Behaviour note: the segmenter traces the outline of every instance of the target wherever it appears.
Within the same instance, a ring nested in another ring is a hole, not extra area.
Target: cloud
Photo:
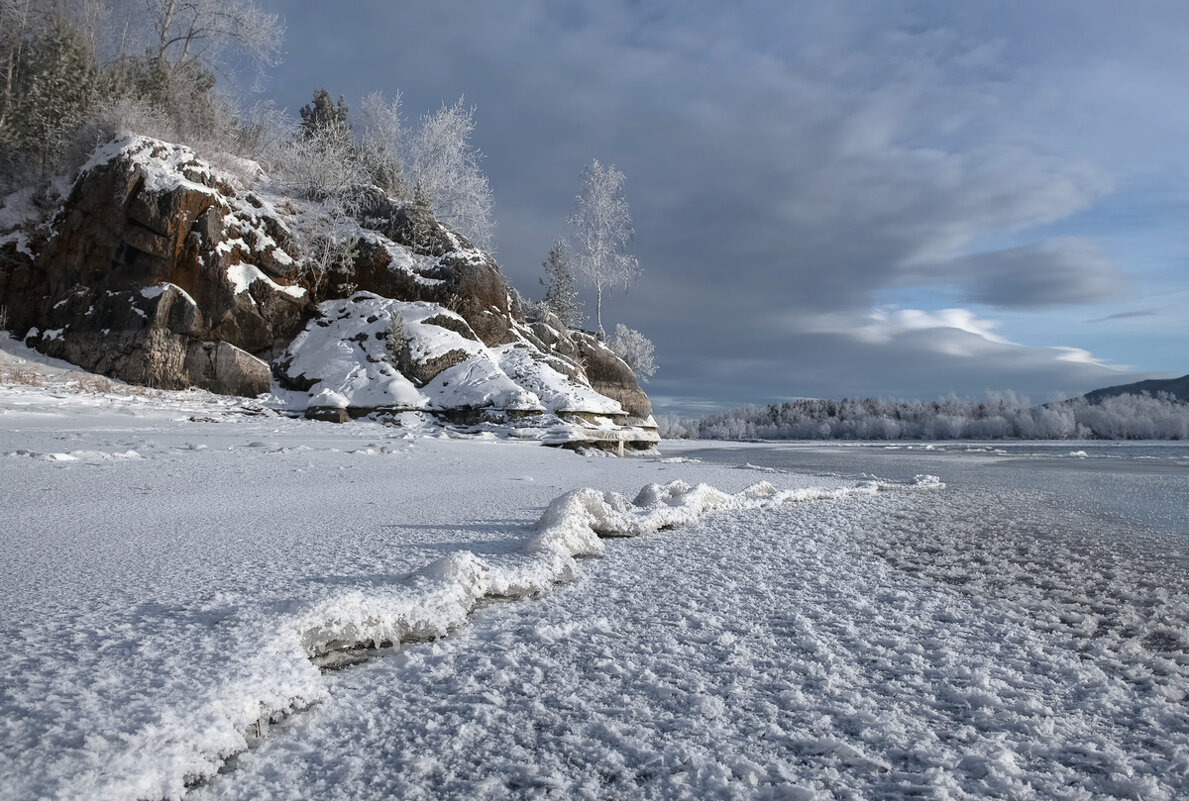
[[[1058,361],[1071,362],[1077,364],[1082,364],[1107,367],[1107,363],[1103,360],[1093,356],[1089,351],[1079,348],[1063,346],[1055,346],[1050,349],[1058,353],[1056,357]]]
[[[1119,270],[1091,240],[1028,233],[1089,209],[1115,189],[1109,171],[1066,144],[1060,95],[1036,63],[1080,63],[1076,45],[1037,31],[1102,29],[1092,10],[1053,22],[1043,10],[973,13],[951,3],[873,6],[857,0],[825,4],[638,0],[531,0],[494,4],[452,0],[395,6],[374,0],[338,8],[332,21],[315,0],[294,0],[279,9],[289,17],[291,71],[282,76],[297,107],[317,85],[356,99],[375,89],[402,90],[409,115],[464,95],[478,107],[476,135],[495,194],[501,269],[526,295],[536,293],[541,260],[563,228],[585,164],[595,157],[624,171],[637,233],[634,247],[645,273],[629,294],[608,294],[604,316],[642,330],[656,342],[662,369],[649,387],[661,397],[754,400],[797,393],[823,396],[881,390],[909,395],[1009,386],[1044,397],[1051,388],[1072,392],[1118,376],[1097,363],[1058,358],[1068,351],[1014,345],[1004,328],[964,310],[875,310],[880,293],[934,288],[958,303],[1028,311],[1101,301],[1127,286]],[[1039,238],[1025,247],[973,253],[983,242]],[[307,56],[342,39],[334,64]],[[774,321],[821,322],[835,319],[832,329]],[[1029,14],[1047,17],[1023,32]]]
[[[879,289],[935,279],[925,265],[956,258],[981,236],[1051,223],[1086,208],[1112,188],[1111,178],[1095,164],[1036,150],[990,135],[1019,87],[1001,79],[1001,42],[977,41],[895,10],[855,13],[864,3],[785,7],[754,3],[520,2],[508,7],[447,0],[392,10],[374,5],[339,79],[319,81],[360,96],[392,76],[407,76],[405,106],[412,113],[464,94],[478,107],[478,139],[496,196],[501,265],[522,289],[535,285],[540,260],[563,226],[583,168],[594,156],[624,170],[637,228],[636,250],[646,268],[701,289],[704,304],[718,297],[725,276],[754,296],[809,308],[862,309]],[[417,32],[391,47],[390,30]],[[304,4],[300,2],[289,19],[292,30]],[[363,62],[368,51],[384,70]]]
[[[973,335],[975,341],[984,341],[1005,345],[1014,344],[994,333],[999,323],[977,318],[969,309],[951,308],[932,312],[910,309],[878,309],[870,314],[867,324],[849,329],[852,335],[867,342],[890,342],[903,333],[915,331],[957,331]]]
[[[1110,365],[1083,349],[1067,346],[1034,347],[1014,342],[998,334],[999,322],[979,317],[969,310],[961,308],[942,309],[934,312],[888,307],[875,310],[865,315],[830,314],[803,316],[791,323],[793,329],[808,334],[828,334],[874,346],[886,346],[890,359],[905,355],[931,353],[980,361],[1002,357],[1019,359],[1022,363],[1067,362],[1118,371],[1126,368]]]
[[[772,335],[772,342],[759,341],[741,362],[726,348],[716,349],[675,367],[679,372],[692,371],[731,388],[723,406],[770,402],[784,396],[936,398],[954,392],[978,397],[987,391],[1013,390],[1044,399],[1057,392],[1072,396],[1102,386],[1136,380],[1140,375],[1123,366],[1109,364],[1086,350],[1067,346],[1028,347],[997,334],[998,323],[961,308],[928,311],[884,308],[867,314],[794,315],[787,324],[795,336]],[[673,401],[677,410],[697,411],[681,399],[680,380],[667,383],[662,370],[654,381],[659,392]],[[779,340],[786,343],[782,350],[773,346]]]
[[[1107,316],[1090,320],[1087,322],[1094,323],[1115,320],[1141,317],[1154,316],[1158,313],[1156,309],[1145,309],[1143,310],[1137,310],[1112,314]]]
[[[1014,309],[1035,309],[1066,305],[1089,304],[1118,298],[1129,287],[1126,278],[1106,257],[1095,243],[1084,238],[1060,237],[1021,247],[981,253],[953,260],[938,266],[939,270],[952,276],[952,280],[964,286],[964,297],[969,302]]]

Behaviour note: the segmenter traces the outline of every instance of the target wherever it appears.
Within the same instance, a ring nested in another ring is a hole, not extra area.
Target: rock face
[[[592,387],[599,393],[619,402],[629,415],[642,419],[651,417],[651,403],[639,385],[631,368],[591,332],[571,332],[571,337],[578,349],[580,362],[584,365],[586,375]]]
[[[186,368],[188,375],[201,377],[207,385],[221,388],[220,394],[252,396],[267,392],[271,384],[271,371],[268,364],[227,342],[221,341],[216,343],[205,343],[188,350]]]
[[[512,305],[507,284],[494,261],[420,207],[391,199],[371,187],[346,239],[353,257],[318,272],[308,254],[317,250],[316,224],[319,207],[214,169],[185,147],[133,136],[100,149],[81,173],[46,231],[0,232],[0,288],[8,305],[10,327],[43,352],[126,381],[166,388],[200,387],[224,394],[258,395],[276,388],[293,410],[336,421],[375,412],[416,410],[446,416],[462,414],[491,419],[555,416],[594,426],[635,429],[638,444],[655,442],[648,401],[628,367],[591,334],[564,330],[555,319],[528,325]]]
[[[144,138],[133,138],[101,150],[81,173],[52,225],[53,234],[37,252],[31,270],[11,269],[6,282],[7,296],[24,298],[12,322],[26,330],[29,342],[48,354],[125,381],[173,389],[197,386],[224,393],[255,394],[268,391],[270,380],[266,360],[300,330],[309,305],[307,289],[293,285],[296,271],[292,239],[282,222],[238,194],[239,189],[184,148]],[[25,276],[38,274],[35,285]]]
[[[530,335],[538,347],[559,357],[581,370],[586,380],[595,391],[618,402],[630,417],[642,420],[650,418],[652,413],[651,402],[639,386],[632,369],[592,332],[567,329],[556,316],[547,314],[545,319],[534,322],[529,328]]]

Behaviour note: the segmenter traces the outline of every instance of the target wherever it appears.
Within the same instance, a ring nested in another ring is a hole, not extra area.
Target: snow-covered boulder
[[[188,148],[134,135],[101,148],[84,167],[51,224],[51,234],[34,255],[39,281],[7,296],[12,322],[31,344],[50,355],[123,380],[166,388],[201,387],[225,394],[258,394],[270,390],[267,360],[302,328],[308,292],[296,284],[296,246],[285,224],[254,194],[201,160]]]
[[[313,319],[278,358],[276,378],[292,408],[325,417],[329,409],[345,409],[351,417],[374,412],[428,411],[438,413],[481,411],[513,418],[550,412],[596,415],[621,419],[627,416],[620,404],[594,391],[580,374],[572,376],[552,365],[564,366],[526,340],[488,347],[460,315],[440,305],[423,301],[407,302],[384,298],[369,292],[358,292],[349,298],[322,302]]]

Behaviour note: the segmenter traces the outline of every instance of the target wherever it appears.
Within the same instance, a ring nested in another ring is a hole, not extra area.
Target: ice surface
[[[0,797],[178,797],[194,782],[211,776],[273,721],[328,700],[325,680],[308,658],[325,648],[440,636],[460,625],[482,596],[521,597],[540,593],[577,573],[573,557],[555,550],[525,552],[536,519],[551,500],[589,481],[627,493],[667,469],[650,460],[591,459],[526,443],[413,438],[400,430],[360,421],[350,427],[277,418],[255,403],[197,393],[168,393],[113,385],[115,392],[78,392],[68,364],[41,370],[40,385],[0,384],[0,462],[7,498],[0,515],[0,583],[6,595],[1,627],[6,640]],[[715,466],[702,474],[735,492],[746,476]]]
[[[1183,571],[1162,572],[1157,558],[1075,533],[1092,518],[985,491],[947,492],[851,493],[827,503],[747,504],[701,521],[629,543],[607,542],[602,560],[584,564],[577,582],[537,603],[490,606],[453,640],[412,649],[329,679],[329,702],[303,718],[289,736],[273,738],[243,759],[239,771],[197,792],[199,798],[244,799],[266,794],[324,798],[920,798],[1182,798],[1186,787],[1187,590]],[[596,493],[569,493],[542,517],[612,519],[635,505]],[[650,503],[685,502],[691,493],[661,484],[646,491]]]
[[[70,365],[26,362],[8,342],[0,369],[36,369],[41,384],[0,383],[0,576],[4,685],[0,695],[0,798],[636,798],[1179,798],[1189,786],[1189,604],[1182,551],[1168,544],[1158,556],[1095,536],[1107,522],[1096,507],[1062,506],[1040,492],[1006,493],[973,480],[996,453],[889,453],[878,463],[863,449],[831,449],[840,462],[901,480],[793,473],[749,450],[719,464],[683,445],[656,458],[588,458],[527,443],[422,436],[364,421],[345,426],[280,418],[251,401],[110,385],[111,391],[84,391]],[[321,672],[311,657],[403,642],[380,658],[342,672]],[[945,489],[923,469],[937,464],[963,477]],[[1099,456],[1069,458],[1058,460],[1081,475]]]

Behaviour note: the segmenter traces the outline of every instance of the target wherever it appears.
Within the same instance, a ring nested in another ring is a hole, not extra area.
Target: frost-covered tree
[[[478,247],[488,250],[492,248],[494,229],[492,193],[487,179],[479,166],[483,154],[469,142],[475,127],[474,107],[465,107],[462,99],[452,106],[443,105],[438,111],[422,116],[418,130],[409,138],[405,162],[409,173],[408,178],[414,185],[419,184],[431,199],[435,217],[456,229]]]
[[[137,130],[132,132],[152,135],[205,148],[209,142],[212,151],[229,147],[236,129],[236,110],[225,97],[215,91],[216,74],[198,63],[169,67],[151,59],[123,58],[104,72],[96,96],[96,110],[104,113],[109,108],[139,104],[150,108],[168,122],[168,130],[161,132],[150,130]]]
[[[392,311],[389,328],[386,334],[386,350],[392,364],[397,365],[398,370],[408,357],[409,340],[402,315],[397,311]]]
[[[20,184],[56,174],[88,112],[97,85],[98,67],[95,37],[89,26],[99,26],[106,10],[99,0],[0,0],[0,178]]]
[[[216,89],[217,76],[237,71],[246,63],[261,68],[278,63],[284,31],[278,15],[265,13],[253,0],[110,0],[111,12],[104,17],[104,70],[96,96],[99,113],[110,118],[110,109],[125,110],[146,106],[165,116],[169,123],[168,138],[214,153],[237,150],[240,135],[239,110],[229,94]],[[106,0],[81,0],[95,4]]]
[[[543,304],[547,311],[553,314],[568,328],[576,328],[581,324],[583,316],[581,312],[582,306],[569,263],[568,249],[564,240],[558,240],[552,246],[546,259],[542,264],[545,275],[539,280],[545,290]]]
[[[641,382],[647,383],[650,377],[656,373],[658,366],[655,361],[653,342],[641,333],[622,324],[617,324],[614,338],[607,343],[611,350],[628,364]]]
[[[343,204],[349,203],[354,192],[369,181],[367,172],[356,156],[350,130],[337,122],[307,128],[287,148],[281,172],[290,189],[308,200]]]
[[[42,180],[68,172],[89,156],[97,141],[121,133],[145,133],[200,147],[208,155],[236,151],[240,144],[239,110],[227,94],[216,90],[216,75],[240,69],[246,60],[259,66],[276,63],[283,32],[278,16],[263,12],[253,0],[0,0],[0,164],[4,181]]]
[[[342,207],[325,205],[318,209],[310,211],[295,220],[294,229],[303,244],[305,252],[300,267],[299,280],[315,299],[350,294],[355,285],[344,285],[345,277],[349,277],[355,262],[358,227],[351,216],[343,211]]]
[[[340,131],[328,127],[289,143],[280,161],[278,171],[291,192],[314,202],[304,207],[291,223],[304,252],[301,267],[302,282],[316,298],[334,287],[333,274],[346,275],[353,265],[359,228],[355,219],[359,204],[358,190],[366,183],[366,174],[350,152],[350,141],[343,138]]]
[[[625,175],[612,165],[603,167],[596,158],[582,173],[583,188],[577,197],[569,220],[575,267],[578,273],[594,286],[596,294],[596,317],[600,337],[605,338],[601,315],[603,291],[621,284],[626,288],[640,273],[638,261],[629,251],[633,230],[629,207],[624,190]]]
[[[140,0],[120,4],[127,7],[130,17],[135,20],[146,18],[151,22],[150,51],[156,63],[169,70],[199,65],[209,71],[220,71],[230,53],[241,55],[259,65],[273,65],[278,61],[285,28],[277,15],[266,13],[250,0]]]
[[[3,83],[0,87],[0,129],[2,129],[12,113],[12,102],[16,94],[23,55],[36,28],[38,15],[32,0],[0,0],[0,58],[3,58]]]
[[[405,199],[409,194],[409,187],[406,180],[406,169],[402,150],[406,134],[401,115],[401,95],[399,91],[390,103],[381,93],[375,92],[364,98],[360,110],[360,119],[357,127],[360,155],[375,184],[391,196]]]
[[[1016,439],[1189,439],[1189,405],[1167,395],[1122,395],[1091,404],[1083,398],[1040,406],[1030,406],[1027,399],[1008,393],[985,402],[965,401],[950,397],[938,402],[845,399],[841,401],[803,400],[720,413],[701,419],[671,418],[663,424],[669,435],[699,438],[832,439],[977,439],[981,440]]]
[[[298,124],[289,113],[270,100],[259,102],[249,107],[241,114],[237,132],[237,154],[257,161],[268,171],[274,170],[283,159],[290,144],[297,134]]]
[[[313,294],[331,290],[335,285],[331,275],[347,275],[354,261],[358,229],[356,220],[364,190],[370,177],[358,154],[347,118],[347,109],[341,98],[336,105],[324,89],[315,91],[313,103],[303,108],[300,132],[283,150],[278,171],[282,180],[293,193],[314,203],[294,220],[294,227],[304,246],[303,279]]]

